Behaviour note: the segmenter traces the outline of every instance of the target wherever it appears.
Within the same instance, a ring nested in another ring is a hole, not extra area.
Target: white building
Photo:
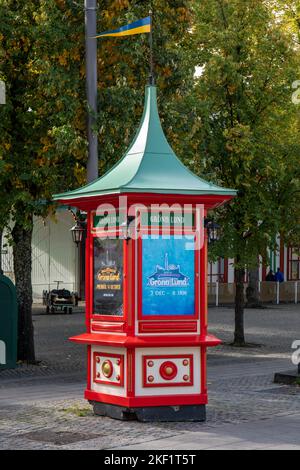
[[[269,271],[271,268],[275,274],[278,268],[283,273],[285,282],[300,281],[300,251],[299,247],[287,247],[278,239],[278,244],[279,248],[277,252],[269,251],[270,266],[265,266],[260,258],[260,266],[259,270],[260,274],[260,281],[264,282]],[[208,272],[208,282],[210,283],[217,282],[227,284],[235,283],[234,264],[234,259],[226,259],[220,258],[218,262],[214,263],[209,263]],[[249,282],[247,274],[245,276],[245,283]]]
[[[54,217],[49,217],[45,220],[40,218],[35,218],[34,225],[32,247],[32,277],[34,302],[39,304],[42,300],[43,290],[50,290],[57,287],[57,281],[61,281],[61,288],[65,288],[83,295],[84,273],[84,252],[82,248],[77,248],[72,239],[72,235],[70,230],[74,225],[74,220],[70,212],[65,209],[59,209]],[[12,247],[8,246],[4,235],[2,251],[2,267],[4,274],[14,280]]]

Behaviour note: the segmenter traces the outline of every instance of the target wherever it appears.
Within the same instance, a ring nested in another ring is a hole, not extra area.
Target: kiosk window
[[[112,240],[95,238],[94,241],[94,314],[99,315],[123,316],[123,240],[117,239]]]
[[[192,250],[187,250],[187,245],[186,240],[175,236],[168,238],[161,237],[155,238],[143,238],[142,253],[142,312],[144,316],[191,316],[195,314],[195,252]]]

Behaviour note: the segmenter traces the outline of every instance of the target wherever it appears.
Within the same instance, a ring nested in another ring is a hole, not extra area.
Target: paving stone
[[[195,447],[199,449],[222,448],[277,449],[300,448],[299,432],[300,420],[300,387],[287,387],[273,384],[274,373],[290,368],[291,345],[296,335],[300,336],[300,323],[299,306],[286,306],[260,311],[255,310],[246,312],[246,327],[249,341],[263,346],[235,349],[226,344],[211,351],[208,358],[209,394],[208,418],[206,423],[160,423],[116,422],[104,417],[95,417],[90,406],[82,397],[85,386],[86,362],[85,349],[68,342],[66,338],[84,331],[84,315],[80,311],[71,316],[58,315],[48,316],[38,313],[34,316],[37,356],[41,362],[39,366],[20,366],[12,371],[0,371],[0,449],[152,449],[187,449]],[[233,312],[228,309],[212,309],[210,313],[210,331],[228,343],[232,337]]]

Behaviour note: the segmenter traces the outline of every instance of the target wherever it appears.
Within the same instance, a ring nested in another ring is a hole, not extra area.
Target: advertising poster
[[[151,238],[143,237],[142,260],[142,311],[144,316],[190,316],[195,314],[195,253],[191,250],[186,250],[186,240],[173,237],[167,239],[162,237],[156,238]]]
[[[94,314],[102,315],[121,316],[123,315],[123,241],[119,239],[103,239],[94,238]]]

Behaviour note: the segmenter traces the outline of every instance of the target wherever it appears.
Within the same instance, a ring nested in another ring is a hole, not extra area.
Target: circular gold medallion
[[[170,376],[172,375],[174,371],[172,367],[166,367],[165,370],[165,374],[169,376]]]
[[[110,360],[106,360],[102,365],[102,372],[103,374],[106,378],[110,378],[112,376],[113,372],[113,366],[111,361]]]
[[[177,367],[175,363],[171,361],[165,361],[165,362],[161,364],[159,371],[159,372],[161,376],[164,380],[173,380],[177,375],[178,371]]]

